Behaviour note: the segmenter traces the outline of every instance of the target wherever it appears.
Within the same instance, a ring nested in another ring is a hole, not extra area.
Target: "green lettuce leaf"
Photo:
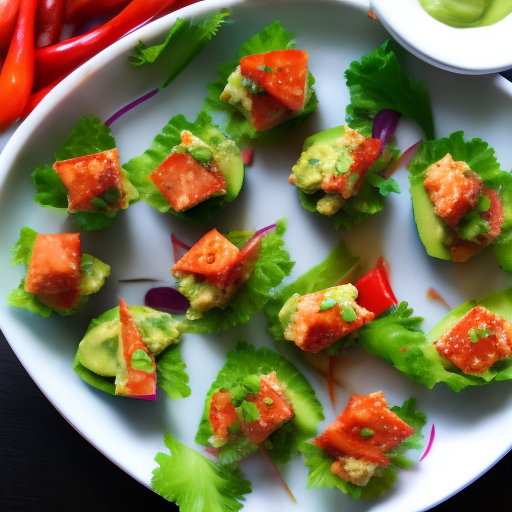
[[[407,303],[401,303],[396,310],[384,314],[358,330],[358,343],[366,350],[385,359],[413,380],[422,383],[430,389],[438,382],[444,382],[453,390],[457,392],[466,387],[486,384],[494,380],[499,381],[512,379],[512,358],[506,358],[497,362],[486,372],[478,375],[466,374],[440,355],[434,345],[434,341],[475,306],[480,305],[512,321],[512,287],[504,291],[492,294],[478,301],[468,301],[456,308],[426,335],[420,330],[421,318],[412,317],[412,310],[407,307]]]
[[[264,309],[267,319],[270,331],[276,340],[284,341],[284,328],[281,324],[278,315],[284,305],[289,298],[296,293],[303,295],[320,291],[333,286],[346,279],[352,274],[359,264],[359,258],[352,256],[344,241],[340,240],[324,261],[314,267],[293,282],[277,292],[273,298],[267,303]]]
[[[209,420],[209,412],[212,394],[220,389],[227,388],[238,379],[250,374],[264,375],[275,371],[278,380],[286,386],[287,393],[292,403],[295,415],[292,419],[269,436],[264,442],[269,454],[275,462],[287,462],[293,453],[303,441],[316,435],[317,424],[324,419],[322,407],[316,397],[314,390],[307,381],[294,366],[281,355],[265,347],[257,348],[244,342],[239,342],[235,348],[227,354],[226,363],[219,372],[207,395],[203,414],[196,437],[196,443],[205,446],[210,446],[209,439],[214,433]],[[218,460],[222,465],[236,461],[257,450],[257,445],[252,443],[247,438],[241,437],[237,439],[232,439],[219,449]]]
[[[284,243],[282,237],[285,230],[285,220],[279,220],[277,224],[275,231],[270,232],[263,238],[258,259],[251,277],[246,281],[226,308],[222,310],[215,308],[205,313],[202,318],[195,320],[180,319],[185,325],[184,332],[191,333],[220,332],[232,326],[247,322],[256,312],[261,311],[272,296],[272,292],[290,272],[295,262],[290,261],[289,253],[283,249]]]
[[[115,140],[110,129],[102,122],[94,116],[87,116],[80,119],[62,145],[54,154],[56,162],[109,150],[116,147]],[[37,191],[33,199],[41,206],[68,209],[67,190],[59,176],[50,164],[36,168],[31,176]],[[89,231],[106,228],[111,225],[117,212],[113,211],[110,212],[85,212],[69,213],[78,229]]]
[[[234,106],[220,100],[220,96],[226,85],[229,77],[236,69],[241,59],[245,56],[279,50],[296,48],[293,36],[283,28],[278,19],[250,39],[239,48],[236,61],[222,63],[218,69],[218,80],[207,85],[207,89],[209,93],[209,97],[205,99],[204,110],[209,113],[222,113],[227,115],[227,122],[222,127],[235,141],[239,142],[245,139],[255,139],[265,142],[275,142],[284,137],[288,131],[300,123],[315,110],[318,102],[313,88],[314,82],[313,76],[309,72],[307,87],[309,99],[302,111],[284,123],[263,132],[257,132],[252,125]]]
[[[359,61],[352,62],[349,68],[345,73],[346,83],[350,92],[351,101],[346,110],[346,119],[350,127],[359,131],[366,136],[371,136],[373,121],[378,112],[384,109],[391,109],[397,111],[404,116],[416,121],[423,130],[428,140],[435,138],[435,134],[431,108],[427,89],[424,83],[415,79],[411,79],[404,70],[395,55],[393,42],[389,40],[371,53],[365,56]]]
[[[100,290],[110,273],[110,266],[96,258],[87,254],[82,254],[81,269],[80,301],[73,309],[66,311],[58,311],[48,306],[39,300],[36,295],[28,292],[24,289],[25,278],[22,279],[18,288],[12,290],[7,299],[7,303],[12,306],[22,308],[45,317],[49,317],[53,311],[57,311],[60,315],[65,316],[76,313],[80,309],[81,309],[87,300],[88,296]],[[24,264],[28,271],[36,239],[38,233],[34,230],[25,226],[20,232],[20,237],[12,249],[13,258],[12,263],[15,265]]]
[[[181,324],[170,315],[144,306],[128,306],[146,347],[154,354],[157,368],[157,383],[172,399],[176,400],[190,396],[191,391],[188,385],[189,377],[185,371],[186,366],[182,359],[178,344]],[[85,381],[94,387],[111,394],[115,394],[115,387],[114,383],[117,366],[118,333],[120,328],[119,315],[119,307],[114,307],[91,321],[78,348],[73,367],[76,373]]]
[[[228,10],[223,10],[210,16],[202,24],[192,25],[191,19],[178,18],[163,44],[147,47],[142,40],[138,42],[128,59],[134,66],[141,66],[153,63],[158,59],[165,60],[169,68],[169,76],[159,89],[167,87],[197,56],[217,33],[219,29],[229,14]]]
[[[244,495],[252,491],[250,482],[243,478],[235,464],[227,466],[217,466],[210,461],[173,438],[170,434],[166,432],[164,440],[170,451],[170,455],[161,452],[156,455],[155,460],[160,466],[153,471],[151,483],[153,490],[168,500],[176,503],[179,507],[181,512],[235,512],[243,508]]]
[[[381,476],[375,476],[371,478],[366,486],[358,486],[342,479],[331,471],[331,466],[334,458],[327,452],[311,443],[304,443],[299,447],[305,458],[305,463],[308,468],[308,488],[336,488],[354,499],[375,499],[388,490],[397,479],[397,467],[405,469],[412,466],[413,462],[403,456],[403,453],[410,449],[417,449],[423,447],[423,437],[420,431],[426,422],[426,416],[422,413],[415,410],[416,401],[413,397],[404,402],[402,407],[395,406],[390,409],[415,430],[414,434],[389,453],[391,465],[384,468]]]
[[[133,158],[123,165],[131,181],[137,189],[141,198],[160,212],[168,212],[182,219],[198,223],[207,223],[220,209],[225,201],[233,201],[239,193],[243,180],[243,165],[240,152],[234,143],[227,138],[218,128],[211,123],[211,116],[201,111],[193,123],[187,121],[183,115],[175,115],[154,139],[150,148],[141,155]],[[171,154],[173,147],[181,143],[181,135],[182,130],[187,130],[207,144],[217,150],[222,150],[231,163],[240,161],[239,169],[240,173],[230,173],[223,169],[226,180],[226,195],[214,197],[200,203],[194,207],[182,212],[176,212],[148,176]]]
[[[450,230],[435,213],[423,185],[428,167],[449,153],[455,161],[464,161],[475,172],[481,176],[485,186],[498,192],[504,208],[504,222],[501,233],[492,243],[500,265],[507,271],[512,272],[512,174],[501,170],[499,164],[496,159],[494,149],[490,148],[487,143],[478,138],[474,138],[470,141],[465,141],[463,131],[453,133],[448,137],[425,142],[421,144],[408,167],[414,213],[420,237],[430,255],[444,259],[451,259],[450,251],[442,242],[450,237]]]

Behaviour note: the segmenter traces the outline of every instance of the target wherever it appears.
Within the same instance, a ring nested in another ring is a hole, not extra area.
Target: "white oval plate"
[[[216,336],[183,336],[182,353],[190,375],[191,397],[174,403],[161,393],[156,403],[109,396],[88,386],[72,372],[72,359],[89,320],[115,305],[119,295],[130,303],[142,303],[144,290],[139,286],[118,283],[118,279],[151,278],[169,281],[172,262],[171,232],[193,244],[207,229],[191,226],[140,203],[119,214],[110,230],[83,234],[83,249],[112,265],[112,274],[106,285],[77,316],[41,318],[6,305],[5,296],[18,285],[24,269],[11,266],[9,251],[25,225],[44,233],[61,232],[71,229],[64,213],[39,207],[31,200],[35,192],[29,175],[36,166],[52,161],[53,153],[80,117],[92,114],[105,120],[125,105],[158,86],[166,73],[158,66],[134,69],[125,59],[140,37],[149,45],[161,40],[176,20],[173,14],[123,39],[72,74],[53,91],[15,133],[0,157],[0,266],[4,277],[0,283],[0,326],[19,359],[49,400],[86,439],[135,478],[148,486],[157,451],[167,451],[162,441],[165,430],[199,451],[193,440],[207,390],[224,362],[226,353],[239,339],[275,348],[261,313],[248,324]],[[329,222],[302,209],[287,178],[307,135],[343,123],[349,96],[342,77],[350,62],[375,49],[389,36],[379,23],[367,17],[367,6],[360,1],[324,0],[214,1],[196,4],[178,14],[202,18],[224,6],[233,10],[229,21],[195,62],[170,86],[111,125],[123,162],[144,151],[171,116],[181,113],[193,120],[201,108],[207,82],[214,80],[217,63],[234,58],[240,44],[277,18],[295,35],[298,47],[310,51],[310,68],[316,78],[319,106],[317,112],[282,144],[258,148],[239,199],[226,206],[214,223],[220,231],[259,228],[287,216],[286,245],[296,263],[293,279],[323,259],[342,235],[354,254],[361,256],[368,270],[382,253],[390,261],[392,284],[399,300],[408,300],[418,314],[425,317],[424,330],[428,330],[447,313],[443,305],[427,301],[426,290],[433,285],[452,306],[506,287],[508,278],[498,267],[491,250],[473,258],[470,263],[457,265],[428,258],[420,242],[414,224],[405,169],[396,172],[403,194],[389,198],[386,209],[349,232],[333,230]],[[426,437],[435,422],[437,434],[430,454],[412,470],[401,472],[393,489],[377,501],[358,503],[335,490],[306,490],[307,471],[298,456],[282,473],[299,502],[297,506],[271,477],[258,454],[245,459],[240,466],[254,485],[244,511],[279,510],[283,512],[335,511],[412,512],[427,509],[463,488],[503,456],[512,446],[512,431],[501,426],[512,423],[512,382],[499,383],[454,393],[442,384],[431,391],[413,382],[376,357],[356,351],[346,377],[351,389],[362,394],[382,389],[393,406],[415,395],[419,409],[427,413]],[[494,147],[504,169],[511,168],[512,112],[512,86],[498,76],[462,77],[436,69],[403,52],[400,56],[409,72],[429,85],[438,137],[464,128],[468,137],[482,137]],[[335,418],[326,393],[326,382],[288,347],[285,352],[309,378],[323,403],[327,418],[321,429]],[[418,127],[403,120],[396,135],[403,150],[421,138]],[[336,413],[341,412],[349,394],[340,388]]]
[[[372,7],[380,20],[394,38],[413,54],[429,63],[446,70],[464,74],[484,74],[498,72],[512,68],[512,47],[509,42],[512,31],[512,16],[510,15],[493,25],[481,27],[457,28],[444,24],[430,16],[421,6],[418,0],[371,0]]]

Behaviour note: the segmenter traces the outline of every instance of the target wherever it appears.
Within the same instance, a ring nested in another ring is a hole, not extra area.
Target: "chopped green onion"
[[[314,158],[312,158],[308,160],[308,163],[311,165],[315,165],[319,163],[320,161],[321,160]]]
[[[99,208],[107,208],[108,206],[107,202],[100,198],[100,197],[96,197],[91,200],[91,204]]]
[[[263,71],[267,73],[268,73],[272,72],[272,68],[269,67],[264,65],[261,65],[257,67],[258,70]]]
[[[336,172],[340,175],[345,174],[350,168],[352,164],[352,159],[348,153],[346,152],[342,152],[339,156],[336,162],[335,167]]]
[[[212,152],[208,148],[201,146],[192,146],[188,148],[188,152],[197,162],[202,163],[206,163],[210,162],[213,158]]]
[[[267,406],[271,406],[274,402],[273,399],[269,398],[271,397],[266,397],[263,400],[263,404],[264,402]]]
[[[369,438],[374,435],[374,431],[372,429],[368,428],[364,428],[360,431],[360,435],[364,438],[366,439]]]
[[[245,387],[249,393],[253,394],[255,395],[259,393],[260,387],[260,377],[255,374],[245,376],[242,383]]]
[[[247,395],[248,391],[246,387],[242,385],[238,385],[238,386],[233,387],[230,391],[232,398],[231,402],[235,407],[239,407]]]
[[[488,211],[491,205],[491,201],[489,197],[485,194],[482,194],[480,198],[479,198],[477,202],[476,207],[480,212]]]
[[[247,402],[249,401],[244,400],[239,407],[236,408],[236,411],[239,418],[243,423],[248,424],[260,418],[260,414],[258,410],[256,405],[252,402]]]
[[[489,329],[473,328],[468,331],[468,332],[471,343],[475,343],[479,341],[479,339],[487,337],[494,334],[494,332]]]
[[[120,199],[121,195],[121,191],[116,187],[111,187],[101,194],[101,198],[109,204],[114,204]]]
[[[329,298],[324,300],[323,300],[320,305],[320,309],[322,310],[326,310],[330,309],[336,305],[337,303],[337,301],[333,298]]]
[[[341,314],[344,321],[349,323],[355,321],[357,318],[357,314],[353,307],[351,306],[347,306],[342,309],[342,310]]]
[[[132,354],[131,363],[134,369],[143,371],[151,374],[154,370],[152,362],[150,357],[148,353],[142,349],[138,349]]]

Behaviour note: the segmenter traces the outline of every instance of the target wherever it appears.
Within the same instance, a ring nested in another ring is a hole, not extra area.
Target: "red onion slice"
[[[109,126],[123,115],[140,104],[148,100],[159,92],[158,88],[151,91],[145,95],[135,100],[124,107],[117,112],[108,119],[105,123],[106,126]]]
[[[174,233],[172,233],[171,236],[171,240],[173,247],[173,252],[175,263],[177,263],[191,247],[180,240],[178,239]]]
[[[144,300],[144,305],[163,312],[172,313],[184,313],[190,306],[189,300],[176,289],[169,287],[156,287],[150,289],[146,294]]]
[[[424,453],[423,454],[419,460],[420,461],[422,461],[428,454],[431,448],[435,438],[435,426],[433,423],[431,430],[429,441]]]
[[[252,149],[249,149],[241,151],[241,155],[243,162],[246,166],[248,166],[252,165],[254,156],[254,150]]]
[[[262,234],[265,234],[270,231],[276,228],[276,224],[275,223],[270,225],[255,232],[252,238],[253,238]]]
[[[134,396],[130,396],[130,398],[134,398],[139,399],[150,401],[156,401],[156,396],[157,396],[156,392],[152,395]]]
[[[376,138],[380,139],[382,143],[382,147],[384,147],[388,140],[394,133],[401,115],[398,111],[388,109],[380,110],[375,117],[372,128],[372,138]]]

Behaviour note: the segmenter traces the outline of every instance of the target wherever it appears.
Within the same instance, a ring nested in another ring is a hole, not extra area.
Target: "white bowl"
[[[512,15],[491,26],[466,28],[455,28],[440,22],[429,15],[421,6],[418,0],[371,0],[372,7],[378,18],[395,39],[409,51],[421,59],[437,67],[457,73],[475,75],[499,72],[512,68],[512,47],[511,43]]]

